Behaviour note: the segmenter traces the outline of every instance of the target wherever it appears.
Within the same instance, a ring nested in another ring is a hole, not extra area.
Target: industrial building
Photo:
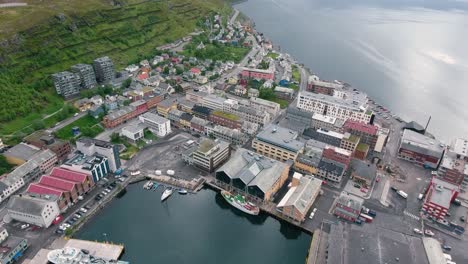
[[[183,157],[184,161],[197,167],[205,171],[212,172],[228,159],[230,155],[229,143],[218,139],[214,140],[207,138],[201,139],[199,144],[189,149],[184,153]]]
[[[291,186],[286,194],[278,204],[277,209],[286,217],[295,221],[301,222],[305,221],[308,212],[311,208],[315,200],[319,194],[321,189],[322,181],[318,179],[311,176],[305,175],[305,176],[299,173],[294,173],[292,182]]]
[[[426,214],[437,219],[444,219],[450,207],[451,202],[455,199],[460,191],[460,186],[445,181],[437,178],[438,177],[433,177],[426,192],[423,204],[422,211]]]
[[[353,195],[351,195],[345,192],[342,192],[338,198],[335,205],[334,211],[334,215],[349,221],[354,222],[356,221],[360,214],[364,200],[363,199]]]
[[[10,198],[6,208],[9,216],[14,220],[45,228],[49,227],[55,219],[60,213],[60,211],[57,202],[59,197],[52,195],[32,195],[24,194],[22,195],[16,195]]]
[[[261,155],[248,151],[247,149],[239,148],[232,156],[228,162],[227,162],[216,171],[216,178],[219,183],[234,191],[243,193],[254,199],[261,200],[270,201],[275,193],[282,187],[287,179],[290,167],[290,163],[286,163],[271,159]]]
[[[398,151],[398,157],[402,159],[406,160],[424,167],[433,169],[437,168],[440,162],[444,152],[445,147],[442,143],[437,140],[427,136],[413,131],[406,128],[403,133]]]
[[[119,151],[118,146],[106,141],[85,137],[80,137],[76,142],[77,149],[85,155],[88,156],[92,156],[96,154],[101,155],[107,158],[109,167],[113,173],[121,167],[121,163],[119,155]]]

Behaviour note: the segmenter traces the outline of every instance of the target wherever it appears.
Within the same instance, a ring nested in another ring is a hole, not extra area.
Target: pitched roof
[[[44,186],[53,187],[53,188],[62,190],[67,191],[72,191],[75,186],[76,183],[58,178],[53,177],[49,176],[42,176],[40,180],[39,179],[39,184],[43,185]]]
[[[45,200],[38,198],[26,196],[14,195],[16,196],[11,197],[7,205],[7,209],[13,211],[25,213],[31,215],[41,215],[42,212],[44,208],[50,201]]]
[[[349,119],[345,121],[344,128],[358,131],[368,134],[372,135],[376,135],[378,130],[378,127],[374,125],[361,122]]]
[[[68,180],[74,182],[78,182],[83,183],[87,180],[88,176],[87,174],[70,170],[65,169],[60,167],[56,167],[51,171],[50,175],[54,177],[63,179]]]
[[[62,190],[59,190],[51,187],[43,186],[37,183],[34,183],[30,184],[26,192],[28,193],[43,194],[55,195],[59,197],[62,196],[63,192]]]

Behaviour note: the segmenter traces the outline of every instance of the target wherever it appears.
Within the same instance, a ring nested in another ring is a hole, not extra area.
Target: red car
[[[364,193],[367,193],[368,190],[365,188],[361,188],[360,191]]]
[[[380,177],[377,177],[376,180],[376,182],[379,182],[380,181]]]

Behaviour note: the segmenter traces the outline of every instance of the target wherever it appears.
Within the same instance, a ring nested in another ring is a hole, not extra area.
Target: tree
[[[182,87],[180,85],[176,85],[174,88],[176,93],[182,93],[183,91]]]
[[[176,67],[176,74],[179,75],[183,73],[183,69],[179,67]]]
[[[6,159],[5,156],[1,155],[0,156],[0,175],[10,172],[13,167],[13,165],[9,164]]]
[[[110,135],[110,139],[112,143],[117,144],[121,142],[121,139],[119,134],[117,133],[113,133]]]
[[[132,79],[130,78],[127,79],[122,83],[121,88],[124,89],[130,87],[131,83],[132,83]]]
[[[34,130],[39,130],[45,128],[45,124],[44,123],[42,120],[36,120],[32,122],[32,126]]]
[[[169,67],[166,66],[165,68],[164,66],[163,73],[167,75],[168,73],[169,75]]]

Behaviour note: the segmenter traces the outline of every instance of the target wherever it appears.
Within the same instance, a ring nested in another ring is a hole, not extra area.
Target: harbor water
[[[465,106],[468,99],[468,1],[451,0],[444,1],[436,0],[371,0],[249,0],[234,6],[254,21],[258,31],[262,32],[285,52],[289,53],[324,80],[342,80],[366,92],[374,99],[407,120],[415,120],[424,126],[429,116],[433,116],[428,130],[446,142],[455,137],[465,137],[468,133],[468,110]]]
[[[76,234],[77,238],[92,240],[109,241],[125,245],[125,253],[122,258],[136,264],[169,263],[201,263],[205,264],[216,263],[254,263],[285,264],[304,263],[311,240],[311,236],[287,224],[265,215],[251,216],[241,212],[227,204],[220,194],[206,188],[195,194],[181,195],[175,191],[164,203],[159,202],[163,189],[161,185],[156,191],[143,189],[144,182],[127,187],[127,192],[121,199],[116,199],[98,214]]]

